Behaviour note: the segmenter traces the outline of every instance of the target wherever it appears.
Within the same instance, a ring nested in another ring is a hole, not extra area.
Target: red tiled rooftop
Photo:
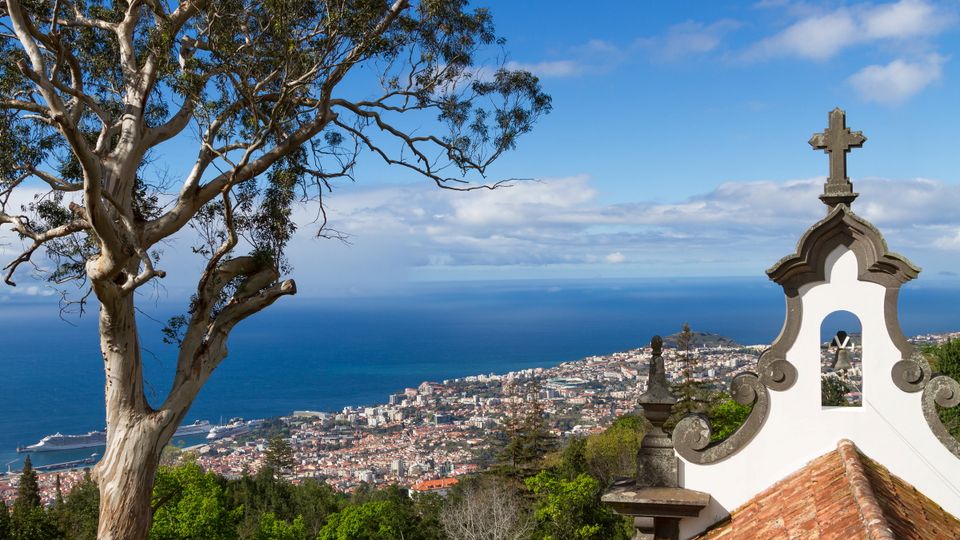
[[[444,479],[429,480],[413,485],[410,489],[414,491],[430,491],[442,489],[447,489],[457,484],[459,479],[455,478],[442,478]]]
[[[883,466],[860,453],[852,441],[842,440],[835,450],[810,462],[804,467],[761,493],[732,513],[730,517],[696,538],[707,540],[819,539],[916,540],[941,539],[960,539],[960,520],[948,513],[905,481],[893,475]]]

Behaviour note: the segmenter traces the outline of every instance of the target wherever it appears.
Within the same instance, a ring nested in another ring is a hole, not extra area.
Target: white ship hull
[[[214,426],[209,432],[206,438],[209,440],[213,440],[240,435],[250,432],[252,429],[263,422],[262,420],[251,420],[246,422],[240,421],[231,422],[230,424]]]
[[[205,421],[197,421],[191,424],[180,426],[176,431],[173,436],[175,438],[209,433],[211,426],[210,422],[203,420]]]
[[[106,443],[106,431],[91,431],[84,435],[63,435],[59,433],[46,436],[37,443],[23,447],[17,447],[19,453],[64,451],[104,447]],[[211,429],[209,421],[199,421],[181,427],[174,433],[173,437],[181,437],[208,433]]]
[[[17,448],[18,452],[41,452],[64,451],[91,448],[96,448],[105,446],[106,442],[106,433],[101,431],[96,431],[81,435],[63,435],[59,433],[52,435],[48,435],[35,444]]]

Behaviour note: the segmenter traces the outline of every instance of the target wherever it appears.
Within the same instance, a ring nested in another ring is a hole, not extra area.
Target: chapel
[[[636,477],[613,485],[603,496],[604,502],[623,515],[634,516],[638,538],[666,539],[960,539],[960,444],[940,421],[937,408],[960,405],[960,383],[946,376],[932,373],[927,361],[902,334],[897,316],[900,286],[918,277],[921,270],[904,257],[890,251],[880,231],[852,210],[857,195],[847,174],[847,153],[863,145],[867,137],[846,127],[845,112],[837,108],[828,114],[828,128],[810,138],[810,145],[829,154],[829,174],[820,197],[827,214],[803,234],[794,251],[766,270],[769,278],[783,288],[787,313],[781,332],[751,371],[740,373],[731,381],[731,396],[752,410],[743,425],[726,439],[712,443],[710,421],[703,415],[688,415],[668,434],[661,428],[676,400],[667,386],[661,354],[662,340],[653,338],[648,384],[639,402],[653,427],[646,435],[639,453]],[[833,343],[833,360],[827,365],[842,384],[848,384],[853,349],[856,356],[857,406],[834,406],[822,402],[823,324],[840,311],[856,319],[860,330],[852,345],[846,328],[838,328]]]

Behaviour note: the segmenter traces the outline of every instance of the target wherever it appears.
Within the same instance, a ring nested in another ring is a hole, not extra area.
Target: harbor
[[[63,434],[59,432],[45,436],[35,443],[27,445],[18,445],[15,451],[19,454],[29,454],[36,470],[42,472],[51,472],[92,467],[100,458],[106,446],[106,430],[88,432],[84,434]],[[235,433],[239,431],[233,421],[227,424],[215,425],[206,420],[197,420],[180,426],[173,435],[170,444],[181,447],[197,445],[220,437],[222,433]],[[18,473],[22,463],[20,459],[6,461],[6,474]],[[254,421],[245,422],[241,421],[244,426]]]

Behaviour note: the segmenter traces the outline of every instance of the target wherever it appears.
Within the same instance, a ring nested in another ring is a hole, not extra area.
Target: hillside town
[[[252,432],[186,448],[203,468],[229,478],[255,473],[262,465],[269,437],[280,432],[288,439],[294,452],[295,467],[289,474],[293,483],[306,478],[320,478],[340,491],[351,491],[361,484],[382,485],[396,484],[418,491],[444,492],[456,478],[490,465],[505,437],[504,426],[534,400],[541,406],[552,434],[560,439],[600,432],[616,418],[636,410],[637,397],[645,390],[649,348],[639,348],[601,356],[592,356],[546,368],[527,369],[500,374],[483,374],[434,382],[430,380],[388,396],[384,404],[347,407],[335,413],[304,410],[267,422]],[[690,352],[696,359],[691,379],[725,390],[735,375],[752,369],[765,346],[747,346],[701,334]],[[39,474],[43,500],[49,505],[56,497],[58,477],[61,493],[66,493],[88,473],[82,469]],[[683,353],[674,345],[664,349],[665,370],[671,382],[678,383],[684,375]],[[960,337],[960,332],[918,335],[912,341],[919,345],[940,343]],[[18,476],[10,473],[0,481],[0,495],[10,503],[15,498]],[[832,353],[825,342],[823,362],[826,366]],[[859,366],[854,359],[853,378],[859,379]]]

